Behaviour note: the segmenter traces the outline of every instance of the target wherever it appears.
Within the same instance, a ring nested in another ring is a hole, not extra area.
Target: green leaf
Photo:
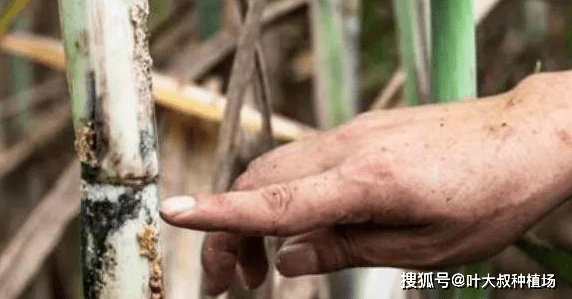
[[[557,276],[559,281],[563,282],[572,287],[572,254],[568,251],[539,244],[530,240],[522,240],[515,244],[520,250],[528,255],[539,264]]]
[[[466,265],[463,266],[463,273],[465,276],[470,275],[474,277],[476,273],[478,278],[482,278],[487,276],[490,272],[491,268],[491,261],[484,261],[476,264]],[[482,287],[482,281],[477,288],[472,288],[466,287],[460,290],[457,298],[478,299],[487,298],[491,297],[489,293],[490,288],[484,289]]]

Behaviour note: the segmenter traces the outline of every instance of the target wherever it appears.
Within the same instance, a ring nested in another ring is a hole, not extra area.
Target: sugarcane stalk
[[[415,36],[416,30],[417,0],[393,0],[394,11],[396,18],[399,41],[400,60],[406,74],[404,89],[404,95],[405,101],[408,106],[412,106],[416,105],[420,102],[418,90],[418,76],[416,58],[417,57],[416,40]]]
[[[449,102],[459,100],[473,99],[477,96],[476,77],[476,49],[475,30],[473,19],[472,0],[441,0],[439,1],[431,1],[432,51],[432,62],[431,85],[432,97],[435,102]]]
[[[113,0],[60,0],[60,17],[64,39],[68,79],[73,108],[75,136],[74,144],[81,162],[81,205],[83,284],[84,298],[163,298],[161,255],[158,246],[158,193],[156,181],[158,170],[153,102],[151,91],[151,60],[148,50],[146,24],[149,8],[146,0],[117,1]]]
[[[312,42],[315,55],[315,78],[314,99],[317,122],[321,128],[328,128],[342,123],[353,113],[356,99],[351,93],[347,82],[349,75],[353,70],[344,70],[352,60],[344,59],[344,51],[354,48],[351,43],[344,47],[344,33],[352,35],[351,31],[355,31],[359,29],[344,30],[342,0],[315,0],[311,2]],[[352,4],[346,4],[346,9],[352,10]],[[348,25],[352,26],[350,21]]]
[[[342,53],[343,79],[344,92],[343,97],[344,103],[341,107],[346,110],[345,114],[348,118],[354,116],[358,110],[358,103],[360,99],[359,79],[360,75],[360,62],[361,57],[360,53],[361,17],[361,1],[355,0],[343,0],[342,21],[343,44]],[[345,122],[347,120],[341,120]]]
[[[431,92],[434,102],[449,102],[453,101],[475,99],[477,95],[476,64],[476,45],[475,28],[473,18],[473,0],[441,0],[439,1],[431,1],[431,17],[432,65]],[[447,290],[439,288],[432,295],[441,298],[490,298],[488,289],[477,288],[454,288]],[[449,269],[451,273],[461,271],[466,275],[472,275],[476,274],[480,277],[486,276],[490,269],[490,262],[486,261],[482,263],[464,266],[460,268]]]

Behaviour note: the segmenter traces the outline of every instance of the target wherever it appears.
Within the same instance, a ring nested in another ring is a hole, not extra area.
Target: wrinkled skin
[[[238,268],[242,281],[252,288],[263,282],[267,267],[261,236],[270,235],[289,237],[278,253],[277,269],[285,276],[324,273],[355,266],[389,266],[424,269],[432,269],[476,261],[493,255],[520,238],[524,232],[542,217],[566,200],[572,189],[572,72],[535,75],[526,79],[510,92],[476,101],[365,113],[344,125],[309,140],[292,143],[270,152],[255,160],[235,183],[233,192],[211,195],[203,194],[175,199],[181,204],[195,203],[194,209],[174,211],[163,207],[160,214],[169,223],[177,226],[213,232],[205,240],[202,258],[208,293],[224,293]]]

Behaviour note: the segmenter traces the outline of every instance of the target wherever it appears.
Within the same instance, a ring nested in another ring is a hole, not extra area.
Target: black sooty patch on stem
[[[86,109],[86,115],[90,121],[94,121],[96,117],[97,101],[96,83],[95,76],[95,71],[91,70],[87,72],[86,81],[87,94],[89,98],[87,102]]]
[[[100,171],[99,167],[94,167],[86,163],[81,162],[83,163],[80,163],[81,167],[81,178],[90,184],[94,184],[98,182],[97,181],[98,175]]]
[[[103,200],[97,200],[87,197],[82,200],[81,211],[82,235],[83,280],[84,292],[84,297],[88,299],[98,298],[103,284],[103,276],[105,272],[111,273],[113,269],[108,269],[115,264],[115,249],[105,243],[109,235],[119,229],[128,220],[135,219],[138,215],[141,208],[141,200],[138,195],[130,191],[120,195],[117,202],[112,202],[107,199]],[[88,245],[88,236],[92,237],[92,243]],[[91,252],[88,257],[88,252]]]

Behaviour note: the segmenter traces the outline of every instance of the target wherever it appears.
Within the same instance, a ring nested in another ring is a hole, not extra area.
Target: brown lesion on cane
[[[112,153],[110,158],[111,164],[114,168],[118,167],[122,162],[122,157],[119,153],[115,152],[113,153]]]
[[[162,260],[159,256],[152,261],[151,266],[151,273],[149,281],[149,285],[151,292],[151,299],[159,299],[164,298],[163,269],[162,271],[163,266]]]
[[[139,253],[150,260],[154,260],[158,255],[157,246],[158,241],[156,228],[150,225],[145,224],[139,231],[137,237],[138,242],[139,246]]]
[[[89,52],[89,35],[86,29],[82,29],[79,33],[77,38],[74,43],[74,46],[78,54],[87,57]]]
[[[85,126],[76,131],[74,145],[76,151],[80,159],[80,161],[89,165],[94,166],[97,164],[96,147],[96,133],[93,127],[93,123],[90,122]]]
[[[157,230],[153,225],[144,224],[138,232],[137,238],[139,247],[139,254],[143,256],[149,260],[150,277],[149,278],[149,288],[151,292],[150,299],[160,299],[164,298],[163,268],[162,259],[157,248],[158,244]]]
[[[140,99],[143,108],[139,112],[142,119],[148,118],[152,116],[154,112],[152,95],[151,76],[152,59],[149,52],[148,39],[148,34],[147,21],[149,13],[149,7],[147,1],[139,0],[131,1],[130,14],[130,19],[133,30],[134,49],[133,56],[133,62],[136,79],[136,85],[139,101]]]

